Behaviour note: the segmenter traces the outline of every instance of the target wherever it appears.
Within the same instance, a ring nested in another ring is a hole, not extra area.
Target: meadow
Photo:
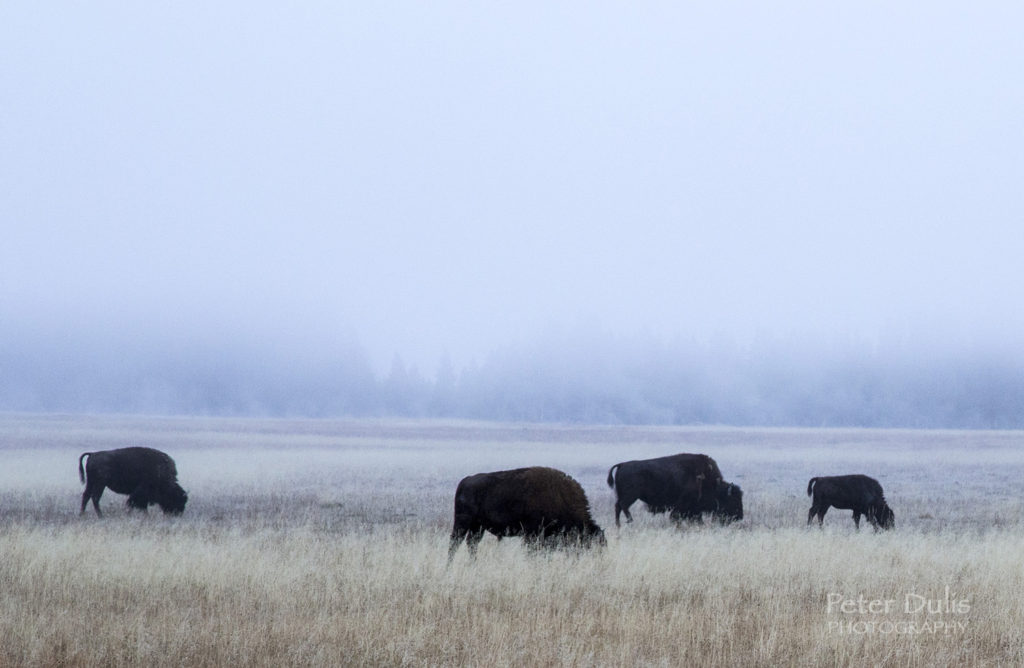
[[[264,665],[673,666],[677,665],[840,666],[1024,665],[1024,432],[617,427],[380,420],[359,421],[0,415],[0,665],[151,666]],[[554,465],[580,480],[609,541],[605,550],[530,553],[519,541],[485,538],[474,561],[462,547],[450,567],[446,561],[454,487],[464,475],[526,465]],[[731,526],[677,526],[636,506],[634,523],[615,528],[606,471],[614,463],[678,452],[705,452],[716,459],[726,479],[744,487],[745,519]],[[172,454],[190,501],[182,517],[127,512],[123,497],[107,492],[101,501],[106,517],[79,516],[78,456],[83,452],[132,445],[152,446]],[[896,514],[895,532],[855,531],[849,511],[830,510],[823,530],[806,527],[810,476],[863,472],[879,479]]]

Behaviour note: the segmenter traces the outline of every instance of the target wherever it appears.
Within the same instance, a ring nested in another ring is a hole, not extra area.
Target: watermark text
[[[836,592],[827,593],[825,604],[825,612],[828,617],[827,630],[829,634],[852,635],[891,634],[920,635],[957,635],[965,633],[968,627],[967,616],[971,609],[971,603],[968,598],[957,595],[947,585],[939,595],[910,592],[892,596],[873,597],[862,594],[852,595]],[[865,616],[886,616],[886,619],[864,619]]]

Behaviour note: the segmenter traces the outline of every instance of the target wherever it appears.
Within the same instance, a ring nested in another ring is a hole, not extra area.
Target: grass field
[[[0,665],[650,665],[901,665],[1024,665],[1024,433],[547,426],[442,422],[239,420],[0,415],[0,638]],[[475,561],[462,549],[450,567],[445,563],[454,487],[465,474],[528,465],[562,468],[584,484],[596,521],[607,529],[608,547],[590,552],[529,553],[518,540],[485,539]],[[727,479],[743,486],[746,519],[730,527],[675,526],[636,507],[635,523],[615,529],[606,470],[617,461],[698,451],[714,456]],[[79,515],[78,454],[129,445],[156,446],[172,455],[191,499],[183,517],[128,513],[122,495],[104,495],[105,519]],[[805,528],[810,476],[863,472],[880,479],[896,517],[896,532],[854,531],[849,511],[830,511],[823,530]]]

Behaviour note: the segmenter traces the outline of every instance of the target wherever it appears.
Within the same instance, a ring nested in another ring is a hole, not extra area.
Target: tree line
[[[222,415],[240,416],[461,418],[487,420],[618,424],[950,428],[1024,428],[1024,356],[983,348],[923,351],[912,345],[834,344],[811,346],[775,341],[643,341],[596,336],[585,340],[567,339],[508,346],[460,369],[445,356],[429,375],[396,355],[388,372],[375,374],[364,351],[353,342],[323,357],[227,346],[218,349],[122,350],[91,346],[44,345],[0,348],[0,410]]]

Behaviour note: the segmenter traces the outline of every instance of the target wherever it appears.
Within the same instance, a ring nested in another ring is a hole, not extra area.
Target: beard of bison
[[[158,505],[165,514],[179,515],[183,512],[189,496],[176,481],[176,469],[173,459],[164,453],[150,448],[126,448],[122,449],[82,454],[79,459],[80,480],[87,485],[82,496],[80,514],[84,514],[90,499],[97,514],[102,517],[99,501],[106,487],[116,493],[129,495],[126,504],[130,510],[137,509],[147,511],[150,505]],[[88,457],[87,463],[83,468],[83,461]]]

